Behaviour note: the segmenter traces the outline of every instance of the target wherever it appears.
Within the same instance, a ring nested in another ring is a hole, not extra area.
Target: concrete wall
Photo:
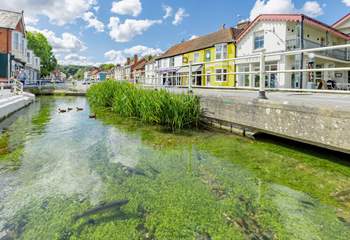
[[[350,112],[342,112],[338,110],[288,105],[262,100],[254,100],[248,101],[212,96],[201,96],[201,104],[205,116],[210,123],[212,120],[227,129],[241,129],[242,134],[245,128],[251,129],[248,131],[262,132],[271,134],[327,148],[348,153],[350,153]]]
[[[27,93],[23,93],[22,95],[18,95],[5,98],[0,100],[0,120],[1,120],[7,117],[13,113],[25,107],[30,104],[35,100],[35,96],[33,94]]]

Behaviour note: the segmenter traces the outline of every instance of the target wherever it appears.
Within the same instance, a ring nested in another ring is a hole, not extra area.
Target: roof
[[[144,68],[145,68],[145,66],[147,62],[148,61],[144,58],[139,61],[137,63],[134,67],[134,70],[140,70]]]
[[[176,56],[178,55],[203,49],[208,48],[220,43],[225,43],[234,42],[235,38],[242,30],[237,29],[233,28],[228,28],[226,29],[222,29],[216,32],[203,36],[175,45],[169,49],[163,54],[158,57],[157,59],[159,59]]]
[[[22,18],[22,13],[9,11],[0,9],[0,28],[15,29]]]
[[[348,14],[344,16],[332,25],[333,28],[336,28],[345,22],[345,21],[350,20],[350,13],[348,13]]]
[[[330,32],[346,40],[350,40],[350,36],[332,27],[317,20],[302,14],[262,14],[255,18],[253,22],[243,31],[240,34],[237,39],[237,43],[238,42],[257,24],[262,21],[276,21],[297,22],[301,22],[303,18],[305,23],[309,25],[317,27]]]

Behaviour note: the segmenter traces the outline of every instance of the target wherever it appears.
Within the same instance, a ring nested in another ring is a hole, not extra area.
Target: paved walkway
[[[267,92],[268,101],[276,102],[277,103],[288,104],[296,106],[300,106],[321,108],[336,109],[342,111],[350,111],[350,94],[341,94],[319,93],[309,93],[287,92]],[[243,99],[247,99],[247,101],[255,99],[258,95],[258,91],[236,90],[228,90],[206,89],[193,89],[194,93],[200,96],[220,96],[230,98]],[[188,90],[186,89],[173,88],[175,89],[170,89],[170,91],[181,92],[185,92]]]

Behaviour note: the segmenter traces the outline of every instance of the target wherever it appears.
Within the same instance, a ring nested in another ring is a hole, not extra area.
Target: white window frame
[[[257,50],[264,49],[265,45],[265,36],[264,31],[256,31],[258,32],[254,32],[253,42],[253,46],[254,50]],[[258,40],[258,45],[257,43]]]
[[[193,59],[195,60],[192,62],[197,63],[198,63],[200,59],[200,53],[199,52],[195,52],[194,55]]]
[[[223,44],[219,44],[215,45],[215,52],[216,60],[227,59],[228,53],[228,44],[226,43],[221,43]]]
[[[216,78],[216,82],[227,82],[227,69],[216,69],[215,71],[216,75],[215,74]]]

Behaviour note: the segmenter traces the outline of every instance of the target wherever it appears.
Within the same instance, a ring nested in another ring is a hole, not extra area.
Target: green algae
[[[50,128],[37,135],[36,131],[27,146],[36,149],[46,148],[41,144],[57,138],[57,142],[69,141],[71,148],[66,148],[62,151],[51,148],[46,151],[61,155],[56,160],[53,154],[49,159],[28,158],[32,149],[26,149],[24,159],[27,165],[35,163],[32,171],[43,172],[48,179],[41,179],[42,175],[35,175],[28,179],[27,185],[13,195],[13,199],[5,208],[17,201],[28,200],[7,221],[5,228],[9,235],[16,239],[348,239],[350,232],[349,223],[340,220],[337,215],[337,209],[349,210],[349,206],[331,193],[346,189],[350,176],[349,168],[332,154],[319,155],[271,142],[251,140],[232,135],[201,130],[192,130],[169,132],[158,126],[148,126],[134,120],[119,118],[104,109],[94,109],[98,117],[97,121],[88,119],[88,112],[72,113],[65,115],[46,110],[46,114],[51,116]],[[79,185],[84,190],[77,193],[67,185],[62,187],[50,184],[58,173],[63,175],[57,177],[63,183],[72,175],[66,175],[68,169],[73,169],[78,178],[71,179],[79,181],[85,168],[94,174],[88,178],[98,176],[99,184],[86,187]],[[104,202],[108,203],[120,199],[127,199],[131,202],[119,210],[108,211],[75,221],[74,217]],[[51,109],[61,105],[73,105],[75,100],[63,98],[44,99],[58,103],[51,105]],[[84,192],[97,187],[98,198]],[[129,167],[144,173],[125,171],[125,165]],[[43,185],[47,194],[42,195],[37,187]],[[56,127],[61,130],[55,130],[51,124],[61,124]],[[31,173],[22,169],[24,176]],[[59,167],[69,165],[62,171]],[[46,120],[43,125],[49,128]],[[72,144],[76,141],[80,142],[76,145]],[[35,192],[34,196],[28,189]],[[70,152],[64,156],[64,151]],[[60,126],[66,124],[66,128]]]

